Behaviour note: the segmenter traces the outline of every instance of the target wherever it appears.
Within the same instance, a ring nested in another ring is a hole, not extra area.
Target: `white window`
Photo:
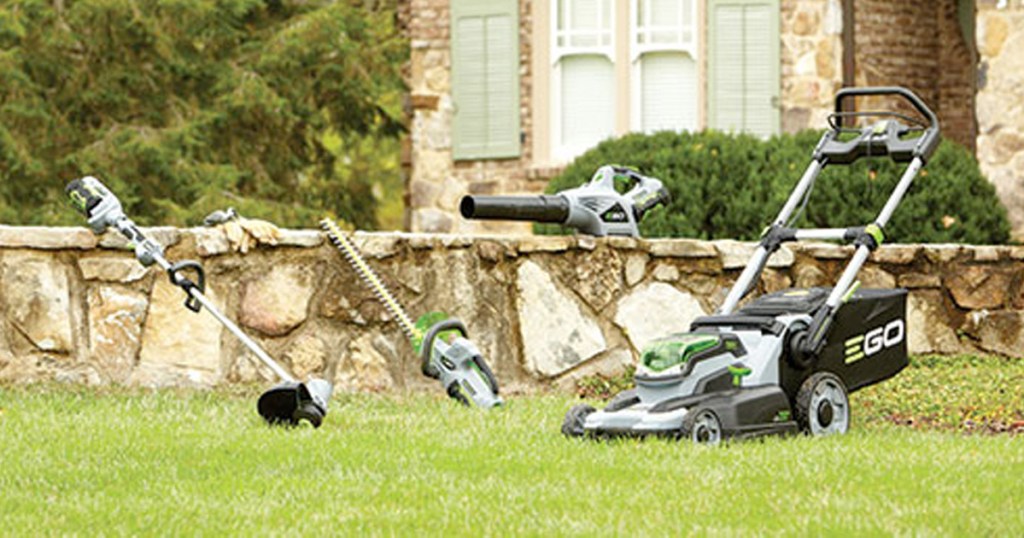
[[[552,0],[553,44],[551,60],[553,65],[552,88],[552,111],[553,157],[558,161],[567,161],[614,134],[615,127],[614,16],[612,0]]]
[[[637,131],[652,132],[660,130],[695,130],[699,128],[699,70],[697,62],[697,48],[698,38],[696,0],[633,0],[631,8],[630,41],[630,57],[632,62],[631,129]]]

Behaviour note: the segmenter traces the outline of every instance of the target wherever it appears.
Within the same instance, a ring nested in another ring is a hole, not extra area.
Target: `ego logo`
[[[871,330],[862,335],[845,340],[845,363],[849,364],[874,354],[886,348],[894,346],[903,341],[905,333],[905,325],[903,319],[896,319],[883,326]]]

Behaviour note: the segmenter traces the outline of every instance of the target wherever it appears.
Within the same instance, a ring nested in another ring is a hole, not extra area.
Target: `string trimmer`
[[[355,245],[332,220],[324,218],[320,224],[332,242],[340,251],[356,272],[393,316],[421,359],[421,371],[425,376],[439,380],[449,396],[467,406],[472,402],[483,408],[491,408],[502,404],[496,379],[479,350],[468,338],[468,331],[462,322],[439,312],[431,312],[421,317],[414,323],[401,305],[367,263]]]
[[[236,325],[219,311],[205,295],[205,272],[198,262],[188,260],[172,264],[165,258],[162,246],[142,233],[132,220],[126,216],[119,200],[96,178],[89,176],[69,182],[66,191],[74,207],[87,216],[90,229],[100,235],[112,227],[128,239],[133,246],[136,258],[145,267],[155,264],[166,271],[172,284],[181,288],[188,295],[184,306],[197,314],[204,308],[242,342],[258,359],[278,376],[284,382],[265,392],[258,401],[258,412],[268,423],[296,425],[302,420],[307,420],[315,427],[319,427],[327,412],[327,402],[332,392],[332,385],[325,380],[312,378],[305,383],[299,382]],[[192,273],[195,281],[185,274]]]

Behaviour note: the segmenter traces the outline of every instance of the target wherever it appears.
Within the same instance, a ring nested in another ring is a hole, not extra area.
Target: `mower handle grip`
[[[895,86],[882,86],[878,87],[855,87],[843,88],[836,94],[835,103],[836,122],[838,126],[842,128],[843,114],[842,104],[844,99],[859,96],[884,95],[893,95],[901,97],[907,101],[929,121],[929,129],[938,130],[939,120],[933,111],[913,92],[907,88]]]

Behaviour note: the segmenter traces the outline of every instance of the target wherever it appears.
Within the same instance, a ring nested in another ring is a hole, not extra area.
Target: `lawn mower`
[[[332,220],[324,218],[320,223],[329,238],[356,272],[394,317],[409,340],[414,350],[420,357],[421,372],[426,376],[438,380],[449,396],[465,406],[475,405],[487,409],[502,405],[497,380],[476,345],[468,339],[468,331],[463,323],[440,312],[431,312],[422,316],[414,323],[404,309],[365,260],[356,246]]]
[[[66,190],[72,205],[87,217],[90,229],[96,234],[102,234],[112,227],[127,238],[134,249],[135,256],[142,265],[148,267],[155,264],[166,271],[172,284],[181,288],[187,296],[185,307],[197,314],[204,308],[242,342],[257,358],[283,381],[262,394],[257,403],[258,412],[267,422],[273,424],[296,425],[305,420],[319,428],[327,412],[327,404],[332,392],[332,386],[327,380],[312,378],[305,382],[299,382],[236,325],[215,307],[205,295],[205,274],[201,265],[194,261],[183,261],[172,264],[164,256],[163,247],[155,241],[145,236],[132,220],[127,217],[119,200],[96,178],[89,176],[69,182]]]
[[[861,289],[855,279],[866,259],[884,240],[883,230],[917,174],[939,145],[939,125],[935,114],[911,91],[897,87],[846,88],[837,93],[829,130],[821,137],[809,166],[773,223],[766,230],[748,263],[715,315],[697,318],[686,332],[658,338],[643,348],[635,375],[635,388],[619,393],[600,412],[589,405],[575,405],[566,415],[561,429],[566,436],[665,435],[711,445],[727,439],[802,432],[815,435],[844,434],[850,426],[849,392],[883,381],[898,373],[908,364],[905,315],[906,289]],[[908,165],[875,221],[865,226],[828,229],[800,229],[792,227],[809,198],[815,180],[826,165],[845,165],[867,156],[889,158]],[[856,246],[853,256],[833,288],[789,289],[761,296],[738,309],[738,305],[756,283],[770,256],[785,242],[808,239],[846,241]],[[891,111],[843,112],[844,99],[877,95],[898,97],[910,103],[923,119]],[[844,119],[873,118],[876,122],[864,127],[844,126]]]
[[[574,228],[586,234],[597,236],[613,235],[639,237],[639,223],[648,211],[659,205],[669,203],[671,195],[660,180],[642,175],[629,168],[607,165],[597,170],[590,181],[579,187],[562,191],[553,195],[525,196],[464,196],[460,203],[460,213],[466,219],[483,219],[529,221],[560,224]],[[620,193],[617,187],[622,187],[626,192]]]

